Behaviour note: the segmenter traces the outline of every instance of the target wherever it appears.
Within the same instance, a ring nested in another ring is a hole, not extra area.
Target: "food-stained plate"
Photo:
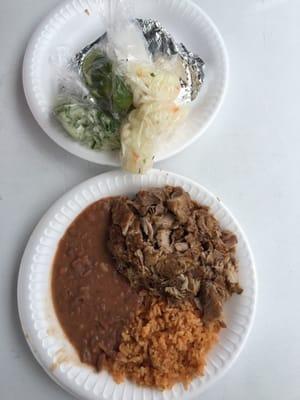
[[[246,238],[238,223],[219,199],[198,184],[186,178],[170,173],[152,169],[147,175],[133,175],[120,171],[110,172],[87,180],[66,194],[51,207],[34,230],[26,248],[21,264],[18,285],[18,304],[21,322],[25,336],[34,355],[49,375],[66,390],[83,399],[144,400],[158,400],[187,399],[198,395],[227,371],[238,356],[246,340],[253,321],[256,297],[256,279],[253,257]],[[240,269],[239,275],[240,283],[244,290],[240,296],[233,296],[225,305],[225,319],[228,327],[221,331],[219,342],[208,355],[208,361],[204,376],[193,381],[186,392],[181,384],[175,385],[171,390],[161,391],[142,388],[128,382],[117,385],[107,372],[96,373],[89,367],[81,363],[72,347],[63,333],[53,309],[50,285],[53,259],[60,239],[70,224],[87,206],[101,198],[118,195],[134,195],[139,189],[166,185],[180,186],[190,194],[193,199],[210,207],[213,214],[218,220],[222,228],[228,229],[238,236],[237,257]]]
[[[71,153],[89,161],[101,164],[114,165],[120,165],[118,152],[96,151],[86,148],[66,135],[63,130],[53,119],[51,112],[58,78],[57,71],[53,66],[53,54],[65,49],[75,54],[85,46],[104,33],[105,29],[102,13],[104,0],[68,0],[59,4],[39,26],[31,38],[26,51],[23,67],[23,81],[25,93],[29,106],[35,118],[43,130],[60,146]],[[226,52],[223,41],[215,25],[199,6],[190,0],[133,0],[136,17],[157,19],[173,36],[177,41],[182,42],[192,51],[200,56],[206,64],[204,84],[197,99],[192,105],[191,112],[187,120],[174,136],[165,143],[160,145],[159,151],[156,155],[156,161],[163,160],[179,152],[192,143],[204,132],[215,116],[220,107],[225,93],[228,76],[228,64]]]

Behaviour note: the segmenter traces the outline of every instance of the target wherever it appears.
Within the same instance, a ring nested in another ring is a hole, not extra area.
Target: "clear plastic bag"
[[[187,109],[180,104],[180,96],[184,71],[180,57],[176,54],[163,54],[159,45],[156,53],[151,50],[142,29],[140,21],[133,18],[131,1],[126,0],[112,0],[105,2],[104,16],[108,31],[93,43],[87,46],[60,70],[60,89],[54,108],[54,114],[67,133],[77,141],[95,150],[116,150],[121,148],[121,162],[123,168],[134,173],[142,173],[151,167],[160,143],[174,132],[187,113]]]
[[[121,75],[117,73],[114,64],[105,54],[100,45],[91,49],[84,59],[80,72],[73,62],[58,68],[59,82],[59,88],[53,109],[54,115],[64,129],[73,139],[90,148],[96,150],[120,150],[120,129],[123,120],[132,106],[133,100],[133,95],[131,90]]]
[[[67,96],[63,96],[54,108],[54,114],[65,130],[72,138],[90,148],[97,150],[118,150],[120,147],[120,135],[119,131],[120,127],[120,122],[109,114],[102,110],[86,99],[81,99],[78,97],[69,95]]]

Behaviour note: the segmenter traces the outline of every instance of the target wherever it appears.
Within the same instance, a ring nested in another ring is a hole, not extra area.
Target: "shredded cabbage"
[[[165,138],[173,131],[186,114],[186,108],[183,108],[173,103],[169,103],[151,102],[153,103],[144,104],[130,113],[127,122],[122,126],[121,133],[121,144],[122,166],[125,170],[135,173],[143,173],[152,167],[158,143],[162,137]]]
[[[121,145],[122,167],[127,170],[134,173],[144,173],[152,166],[158,146],[162,139],[167,139],[168,135],[174,132],[178,125],[183,119],[187,113],[187,108],[183,107],[176,103],[181,90],[180,79],[180,74],[174,66],[174,60],[170,59],[161,59],[153,63],[144,64],[128,63],[127,67],[126,78],[130,86],[133,93],[133,103],[136,108],[129,113],[127,120],[123,125],[121,129]]]
[[[155,101],[160,102],[172,102],[176,100],[181,90],[179,75],[174,72],[158,67],[154,64],[136,64],[130,63],[126,73],[127,79],[133,92],[133,103],[136,108],[143,104]]]

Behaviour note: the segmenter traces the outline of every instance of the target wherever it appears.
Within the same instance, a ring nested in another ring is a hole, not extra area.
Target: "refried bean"
[[[112,198],[106,198],[92,204],[81,213],[69,227],[60,241],[56,254],[53,267],[52,286],[52,294],[55,310],[61,325],[66,335],[77,351],[82,362],[89,364],[97,370],[101,370],[107,357],[111,358],[118,351],[122,331],[139,306],[140,300],[138,295],[117,271],[107,247],[109,227],[111,223],[111,208]]]

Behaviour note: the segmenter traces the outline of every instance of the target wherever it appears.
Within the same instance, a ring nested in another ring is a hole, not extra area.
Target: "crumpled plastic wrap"
[[[177,43],[170,33],[156,20],[148,18],[150,19],[137,19],[136,21],[141,29],[147,44],[148,50],[154,59],[159,56],[164,56],[169,57],[178,55],[182,64],[184,73],[181,79],[181,92],[178,100],[182,103],[190,102],[196,99],[204,80],[205,75],[204,72],[205,63],[199,56],[189,51],[183,43]],[[90,51],[92,51],[95,46],[106,47],[107,33],[104,33],[103,35],[77,53],[74,60],[80,70],[81,70],[84,59]]]

